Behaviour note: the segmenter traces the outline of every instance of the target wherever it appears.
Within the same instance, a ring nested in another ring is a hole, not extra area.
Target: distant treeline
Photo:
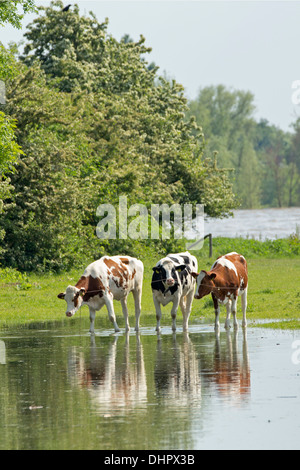
[[[257,122],[253,119],[254,105],[254,96],[249,92],[232,90],[221,85],[202,88],[197,98],[189,103],[188,117],[195,116],[197,124],[202,127],[205,138],[205,148],[204,155],[211,155],[214,151],[218,151],[218,163],[220,167],[233,169],[231,176],[234,191],[241,203],[241,208],[276,207],[283,207],[300,206],[300,118],[291,127],[291,132],[285,132],[264,120]]]
[[[299,183],[298,122],[292,134],[284,133],[265,122],[257,124],[252,118],[253,96],[249,93],[231,91],[221,87],[202,89],[197,100],[188,104],[182,86],[159,75],[156,65],[145,60],[150,51],[143,37],[136,43],[127,35],[119,41],[107,33],[108,21],[100,23],[93,14],[81,17],[77,4],[65,11],[62,0],[54,0],[49,7],[39,7],[40,15],[28,26],[22,57],[15,46],[7,49],[0,44],[0,79],[6,83],[6,104],[0,107],[0,261],[3,265],[27,271],[31,270],[64,269],[83,264],[106,253],[120,252],[137,255],[152,245],[160,252],[181,249],[179,241],[98,240],[95,231],[97,223],[96,208],[103,203],[118,204],[119,196],[126,194],[129,204],[142,203],[150,208],[151,203],[204,204],[206,213],[215,217],[229,216],[233,208],[263,205],[299,205]],[[15,5],[4,1],[0,7],[0,23],[20,24]],[[33,8],[33,0],[23,0],[23,7]]]

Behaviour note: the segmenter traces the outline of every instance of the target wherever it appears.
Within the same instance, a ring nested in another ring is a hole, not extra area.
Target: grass
[[[249,280],[248,306],[247,317],[250,324],[268,327],[300,329],[300,256],[291,253],[283,255],[279,252],[272,254],[272,258],[266,256],[265,247],[260,246],[259,255],[255,250],[252,240],[248,240],[232,239],[216,239],[214,243],[214,252],[213,259],[209,259],[207,245],[200,253],[195,253],[199,262],[199,269],[209,269],[216,257],[229,251],[238,251],[244,254],[248,260]],[[25,275],[9,269],[0,270],[0,290],[1,294],[0,313],[0,327],[4,328],[13,325],[27,325],[34,322],[63,321],[71,321],[65,317],[66,304],[57,298],[58,293],[64,291],[67,285],[76,283],[84,269],[83,265],[83,269],[61,274],[33,274]],[[143,259],[145,267],[144,287],[143,291],[141,325],[149,324],[155,326],[155,313],[150,286],[153,266],[161,256],[156,257],[152,254]],[[195,321],[214,322],[214,310],[210,296],[203,299],[194,301],[191,317],[191,322]],[[123,319],[120,302],[115,302],[115,311],[121,328],[123,328]],[[171,325],[170,312],[171,306],[163,308],[163,324]],[[133,302],[130,295],[128,305],[132,316],[134,315]],[[81,314],[88,319],[88,309],[85,305],[82,310]],[[225,320],[226,308],[221,307],[221,321]],[[105,306],[97,316],[107,317]],[[240,299],[238,305],[238,318],[241,322]],[[177,319],[180,326],[182,317],[180,312]],[[244,244],[244,251],[240,249],[239,243]]]

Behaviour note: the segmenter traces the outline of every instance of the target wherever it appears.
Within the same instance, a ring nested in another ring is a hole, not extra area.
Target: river
[[[245,210],[234,210],[234,218],[218,219],[207,218],[204,223],[204,228],[205,234],[212,233],[213,236],[227,237],[231,238],[236,237],[260,239],[261,240],[281,238],[286,238],[300,230],[300,208],[269,208],[265,209]]]

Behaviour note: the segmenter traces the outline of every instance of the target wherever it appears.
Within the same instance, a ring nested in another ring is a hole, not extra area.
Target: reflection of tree
[[[136,341],[135,356],[133,361],[130,352],[129,337],[129,332],[126,336],[122,357],[120,358],[118,354],[118,336],[115,337],[109,348],[108,353],[104,356],[100,355],[95,343],[95,338],[91,338],[91,354],[88,362],[85,355],[76,348],[71,349],[69,355],[69,374],[75,384],[88,390],[94,406],[99,413],[105,413],[109,415],[128,412],[137,407],[142,408],[146,407],[147,395],[147,387],[142,344],[141,346],[139,335],[136,335]]]

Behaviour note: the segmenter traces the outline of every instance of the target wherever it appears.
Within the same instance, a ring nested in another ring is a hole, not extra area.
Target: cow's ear
[[[156,267],[154,267],[152,268],[155,273],[159,274],[160,273],[160,269]]]
[[[193,278],[197,279],[197,278],[199,274],[195,272],[191,272],[191,274]]]
[[[65,293],[60,293],[57,297],[60,299],[64,299],[65,297]]]
[[[85,294],[86,292],[86,289],[85,288],[81,288],[79,292],[79,294],[82,298]]]
[[[186,269],[186,265],[179,265],[181,266],[177,266],[176,269],[175,267],[176,271],[181,272],[185,270]]]
[[[215,273],[211,273],[209,276],[210,279],[212,280],[216,278],[217,274]]]

